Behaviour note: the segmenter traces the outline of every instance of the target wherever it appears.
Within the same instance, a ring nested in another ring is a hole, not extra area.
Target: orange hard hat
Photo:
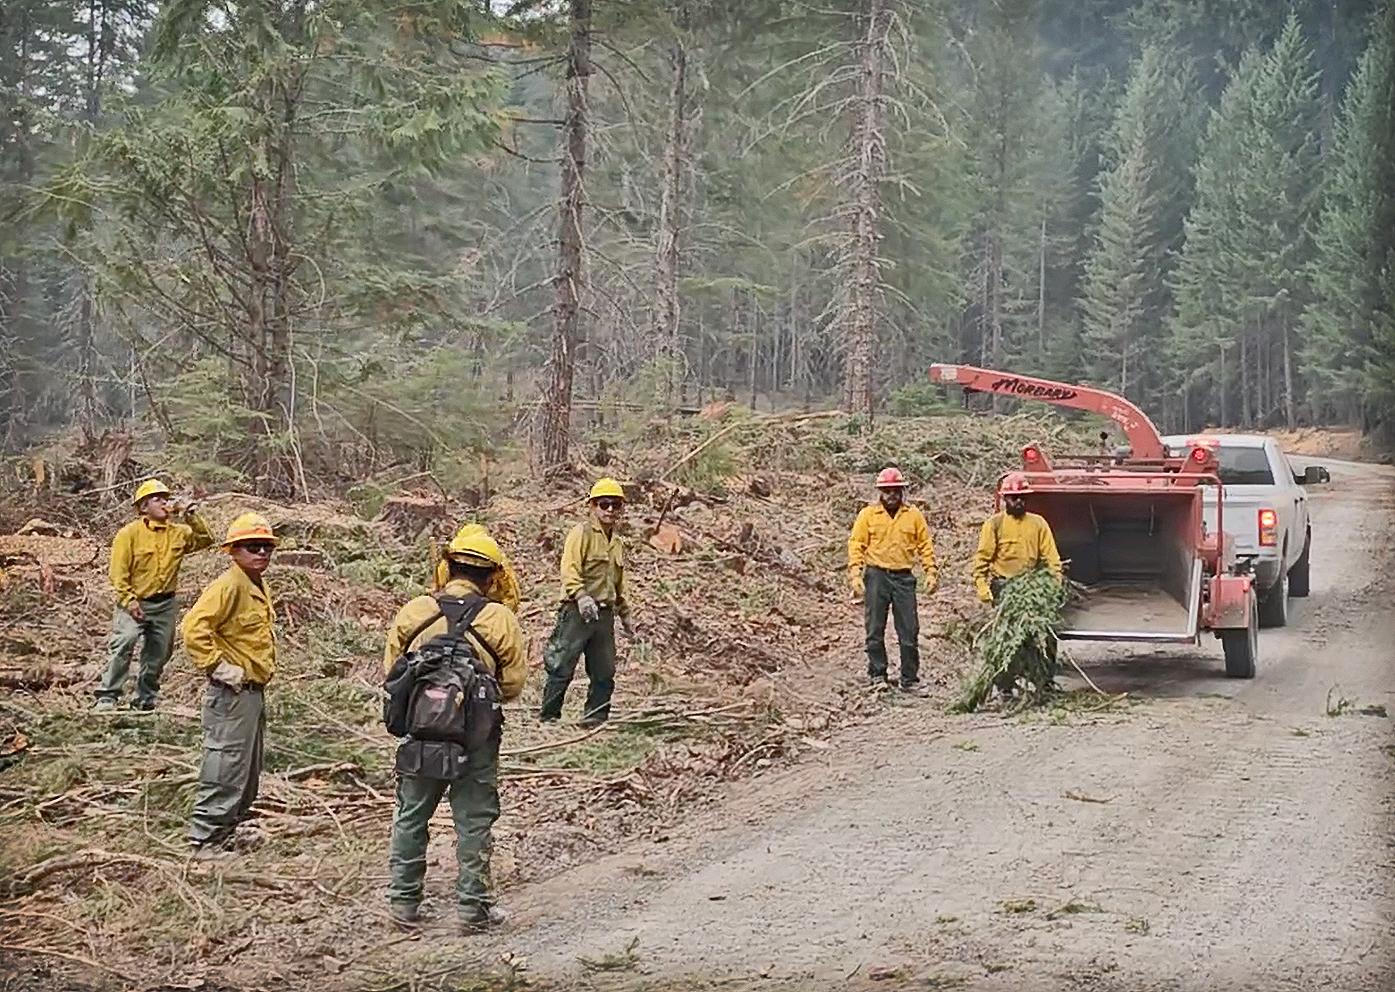
[[[877,476],[875,486],[879,488],[903,488],[907,485],[905,479],[898,467],[890,466],[880,471]]]
[[[230,523],[222,546],[226,548],[245,541],[267,541],[274,545],[278,543],[270,524],[265,517],[255,513],[244,513],[236,518]]]

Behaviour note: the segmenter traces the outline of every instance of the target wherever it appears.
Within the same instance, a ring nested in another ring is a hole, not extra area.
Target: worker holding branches
[[[977,550],[974,557],[973,578],[979,600],[984,603],[995,603],[1002,587],[1007,580],[1035,567],[1044,566],[1060,581],[1063,575],[1062,562],[1051,528],[1044,518],[1026,510],[1026,482],[1019,480],[1007,482],[1004,494],[1004,509],[990,517],[982,526]]]
[[[919,626],[916,579],[912,570],[918,560],[923,567],[925,592],[933,595],[938,585],[932,538],[922,511],[904,501],[906,482],[898,467],[883,468],[875,480],[880,502],[864,508],[857,517],[848,542],[849,580],[855,596],[863,598],[869,684],[878,689],[888,682],[888,661],[885,643],[885,629],[889,610],[892,615],[900,650],[900,689],[923,696],[919,683]]]

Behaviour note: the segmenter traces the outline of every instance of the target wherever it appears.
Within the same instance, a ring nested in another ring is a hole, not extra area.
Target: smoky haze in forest
[[[463,471],[483,451],[526,446],[536,471],[561,465],[597,410],[663,412],[727,398],[762,410],[837,407],[866,415],[933,413],[957,402],[924,379],[931,361],[971,362],[1117,389],[1170,429],[1348,423],[1385,431],[1395,399],[1395,137],[1391,4],[1201,0],[865,0],[828,4],[663,0],[427,3],[328,2],[312,16],[281,0],[216,13],[207,0],[10,0],[0,21],[0,211],[0,421],[10,449],[74,427],[84,438],[135,424],[158,435],[176,464],[282,491],[404,460]]]

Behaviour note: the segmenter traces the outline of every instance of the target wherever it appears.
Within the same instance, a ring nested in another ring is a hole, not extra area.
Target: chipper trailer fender
[[[1204,630],[1221,639],[1228,677],[1253,678],[1258,652],[1258,612],[1255,584],[1224,532],[1224,505],[1217,505],[1214,532],[1208,532],[1203,513],[1207,487],[1223,501],[1215,452],[1203,443],[1188,447],[1182,455],[1170,455],[1152,421],[1130,401],[1106,391],[1013,373],[962,365],[935,364],[929,372],[932,382],[1102,414],[1117,424],[1129,442],[1127,451],[1050,457],[1037,443],[1022,451],[1022,468],[1000,478],[995,502],[1001,507],[1003,491],[1012,489],[1025,494],[1028,508],[1048,520],[1071,578],[1086,588],[1082,601],[1068,608],[1061,639],[1195,644]]]

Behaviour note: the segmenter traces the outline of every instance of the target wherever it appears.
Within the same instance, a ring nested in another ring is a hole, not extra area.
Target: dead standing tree
[[[547,382],[536,439],[536,456],[544,474],[555,473],[568,462],[570,449],[570,420],[577,345],[580,339],[581,297],[585,284],[583,264],[583,187],[587,145],[587,93],[591,67],[592,0],[570,0],[569,16],[570,34],[566,65],[566,107],[561,139],[562,144],[559,207],[559,236],[552,346]]]
[[[843,380],[843,406],[847,411],[873,416],[872,366],[877,334],[878,302],[881,291],[879,248],[881,237],[881,185],[886,173],[887,162],[885,133],[884,80],[891,19],[889,0],[866,0],[860,19],[863,28],[858,46],[858,92],[853,105],[849,162],[851,166],[842,187],[848,191],[845,211],[852,222],[844,259],[851,279],[840,317],[846,350]]]

